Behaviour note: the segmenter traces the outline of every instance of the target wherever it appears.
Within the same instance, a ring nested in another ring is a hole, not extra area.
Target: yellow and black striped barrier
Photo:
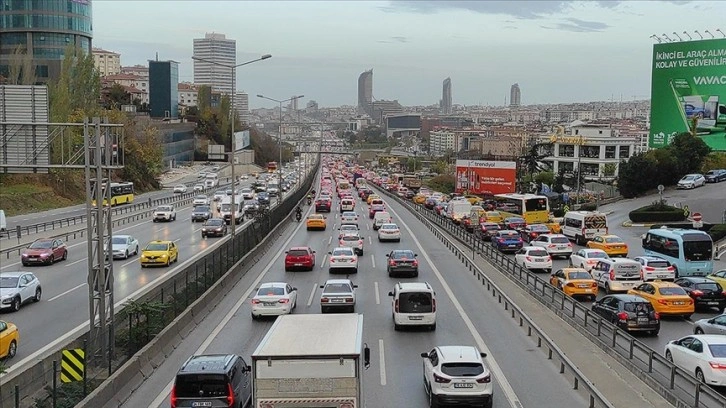
[[[84,349],[79,348],[77,349],[67,349],[62,351],[62,356],[60,378],[63,383],[67,383],[79,381],[83,381],[85,369],[85,354]]]

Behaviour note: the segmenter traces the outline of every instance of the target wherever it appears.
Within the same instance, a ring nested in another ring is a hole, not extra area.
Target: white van
[[[436,300],[435,293],[431,286],[426,282],[399,282],[394,286],[394,290],[388,293],[392,298],[393,317],[395,330],[400,330],[402,326],[426,326],[432,330],[436,330]]]
[[[223,198],[221,203],[218,208],[221,216],[227,224],[231,224],[232,213],[234,212],[234,216],[236,221],[235,224],[240,224],[243,219],[243,200],[241,196],[235,197],[234,210],[233,209],[230,196]]]
[[[7,230],[7,221],[4,210],[0,210],[0,232],[3,232]]]
[[[608,235],[608,229],[607,216],[601,212],[583,211],[568,211],[564,216],[561,223],[561,233],[577,243],[579,245],[585,245],[585,243],[598,235]]]
[[[606,293],[619,292],[625,292],[643,283],[641,276],[641,264],[637,261],[630,259],[619,259],[601,259],[591,270],[591,274],[599,286],[605,289]]]
[[[451,219],[455,224],[459,224],[464,217],[469,216],[470,212],[471,212],[472,204],[465,200],[460,201],[450,201],[447,207],[447,217]]]
[[[383,224],[392,223],[392,219],[391,214],[385,211],[379,211],[375,213],[373,220],[373,228],[374,230],[378,230]]]

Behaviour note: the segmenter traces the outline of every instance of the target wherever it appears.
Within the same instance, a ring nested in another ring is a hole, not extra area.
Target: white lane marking
[[[371,256],[372,266],[374,268],[376,268],[375,262],[375,258],[373,254],[369,255]]]
[[[193,355],[203,354],[212,342],[235,315],[242,306],[247,300],[251,293],[259,284],[275,263],[278,257],[273,257],[254,281],[240,298],[238,302],[231,308],[227,314],[219,324],[209,335]],[[168,401],[169,395],[173,384],[173,380],[164,387],[162,393],[149,405],[152,407],[157,407]],[[303,224],[300,222],[285,242],[282,247],[287,248]]]
[[[133,263],[140,262],[136,259],[132,259],[134,260],[131,260],[121,265],[121,268],[124,268],[129,265]]]
[[[324,255],[323,259],[320,265],[321,270],[324,266],[326,262],[327,258],[327,254],[325,255]]]
[[[181,240],[181,238],[179,238],[172,241],[175,242],[175,243]]]
[[[88,284],[84,282],[84,283],[78,285],[70,289],[55,296],[48,299],[49,300],[46,301],[51,302],[69,293],[86,285]]]
[[[15,263],[8,264],[1,267],[0,268],[0,269],[4,269],[9,268],[16,265],[18,265],[22,262],[13,262]]]
[[[387,383],[386,374],[385,361],[385,357],[384,344],[383,339],[379,339],[379,356],[380,378],[380,384],[384,387]]]
[[[523,406],[511,385],[505,376],[500,366],[476,329],[473,323],[441,273],[410,228],[396,212],[391,208],[387,209],[394,214],[407,231],[419,249],[457,310],[475,340],[480,351],[487,354],[486,360],[491,371],[497,379],[511,407],[519,407]]]
[[[307,306],[310,307],[313,301],[315,293],[316,293],[318,286],[318,284],[316,283],[314,284],[307,303]]]
[[[333,238],[332,234],[329,238],[328,245],[332,245],[331,244]]]
[[[369,245],[372,245],[372,238],[373,237],[369,236],[368,235]]]
[[[86,258],[84,258],[67,264],[64,266],[68,267],[76,264],[82,262],[86,261]]]
[[[370,225],[368,224],[366,224],[368,230],[370,230]]]
[[[381,304],[380,303],[380,297],[379,290],[379,286],[377,281],[374,282],[375,300],[377,305]]]

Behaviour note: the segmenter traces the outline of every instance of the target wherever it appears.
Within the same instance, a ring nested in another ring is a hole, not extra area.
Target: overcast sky
[[[675,38],[674,30],[686,41],[685,29],[695,38],[707,29],[720,38],[717,27],[726,32],[726,1],[460,1],[209,1],[93,0],[94,46],[121,53],[122,65],[145,64],[158,52],[159,58],[180,61],[180,81],[192,81],[192,40],[217,31],[237,41],[238,63],[269,53],[273,58],[238,69],[238,88],[251,94],[250,108],[272,105],[253,96],[260,93],[279,100],[304,93],[303,105],[312,98],[322,106],[353,105],[357,103],[357,77],[363,70],[374,69],[373,97],[377,99],[397,99],[404,105],[438,104],[444,79],[451,76],[454,104],[503,105],[512,83],[520,83],[523,104],[643,99],[649,97],[653,34]]]

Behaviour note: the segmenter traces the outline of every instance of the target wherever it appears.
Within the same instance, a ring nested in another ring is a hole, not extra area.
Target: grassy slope
[[[61,171],[48,174],[18,175],[0,175],[0,209],[4,210],[7,216],[13,216],[69,206],[82,203],[85,196],[85,186],[83,182],[83,174],[79,171]]]

